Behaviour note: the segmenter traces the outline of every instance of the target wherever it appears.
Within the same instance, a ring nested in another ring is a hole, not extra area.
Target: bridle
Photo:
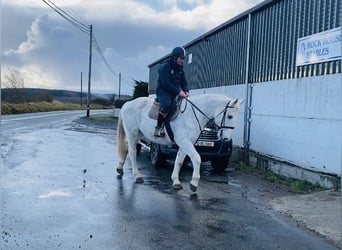
[[[232,126],[226,126],[225,124],[227,113],[228,108],[234,108],[234,107],[229,105],[230,103],[230,102],[229,100],[225,108],[220,112],[219,113],[215,118],[219,116],[222,112],[223,114],[220,127],[222,129],[233,129],[236,127]],[[229,116],[228,114],[228,118],[231,118],[233,117],[229,117]]]
[[[203,130],[200,125],[195,109],[201,113],[202,115],[208,119],[208,121],[213,121],[213,125],[218,129],[233,129],[236,127],[232,126],[226,126],[225,123],[227,114],[227,110],[230,108],[234,108],[234,106],[230,106],[230,102],[232,102],[229,100],[225,107],[224,107],[222,111],[219,112],[214,118],[210,118],[201,110],[191,101],[188,98],[184,97],[184,98],[187,102],[191,104],[191,107],[192,109],[197,122],[200,128],[200,131],[204,131]],[[222,114],[223,114],[222,119],[220,125],[219,125],[215,123],[215,119]],[[186,105],[183,111],[181,111],[182,113],[185,111],[186,107]],[[229,119],[229,114],[228,117]]]

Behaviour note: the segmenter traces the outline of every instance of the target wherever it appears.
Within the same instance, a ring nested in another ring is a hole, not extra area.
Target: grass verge
[[[265,171],[259,168],[243,164],[240,164],[239,169],[241,172],[245,173],[249,173],[261,175],[268,181],[281,184],[287,187],[289,191],[294,193],[301,194],[302,194],[321,191],[326,190],[326,189],[318,184],[313,184],[309,182],[304,180],[300,180],[292,178],[285,177],[277,174],[269,170]]]
[[[32,102],[16,104],[14,103],[2,103],[1,106],[1,114],[7,115],[12,114],[32,113],[37,112],[59,111],[64,110],[85,110],[86,108],[85,106],[81,107],[80,104],[68,103],[63,103],[55,100],[51,102]],[[100,105],[91,105],[91,108],[99,109],[106,108]]]
[[[88,120],[91,121],[109,121],[113,120],[113,116],[111,115],[92,115],[94,116],[85,117],[83,118]]]

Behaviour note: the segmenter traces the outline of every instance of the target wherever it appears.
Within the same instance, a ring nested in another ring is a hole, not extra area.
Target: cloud
[[[88,51],[86,46],[80,46],[79,40],[71,29],[68,29],[51,25],[48,14],[36,18],[27,32],[27,40],[21,43],[17,49],[12,49],[8,50],[3,53],[3,61],[10,67],[17,68],[23,75],[26,87],[31,87],[35,86],[42,87],[68,88],[67,84],[72,84],[75,79],[72,75],[81,72],[82,68],[86,68],[86,62],[83,67],[80,64],[80,60],[86,61]]]
[[[111,66],[109,70],[98,50],[93,46],[92,63],[92,91],[118,92],[119,72],[122,77],[121,94],[132,94],[135,80],[148,81],[148,65],[171,51],[173,47],[183,45],[246,9],[261,0],[243,0],[239,1],[215,0],[142,0],[138,1],[128,0],[59,0],[47,1],[55,3],[73,17],[86,25],[92,24],[95,37],[106,61]],[[42,1],[32,0],[4,0],[2,4],[2,16],[4,25],[2,31],[2,60],[3,68],[13,68],[19,71],[24,77],[26,87],[34,87],[57,88],[73,90],[80,90],[80,72],[83,72],[83,86],[87,84],[89,57],[89,37],[59,15]]]
[[[170,52],[170,48],[168,48],[161,46],[154,47],[150,46],[133,56],[129,57],[129,56],[123,58],[121,53],[111,48],[107,48],[103,53],[107,61],[111,62],[115,62],[114,77],[112,72],[108,69],[102,61],[98,61],[99,65],[98,78],[94,81],[94,87],[101,87],[102,90],[106,90],[108,91],[114,89],[119,90],[119,75],[121,72],[121,93],[133,93],[134,84],[134,80],[140,80],[148,82],[148,64],[152,62],[156,59],[155,55],[160,55],[158,58]],[[129,69],[130,74],[127,74],[127,69]]]
[[[159,8],[151,7],[150,1],[135,1],[128,0],[124,1],[89,1],[80,9],[88,21],[89,20],[116,21],[126,20],[124,21],[139,24],[154,24],[154,25],[178,27],[179,29],[192,30],[196,30],[200,29],[205,30],[210,29],[222,23],[232,17],[247,9],[250,5],[250,1],[238,1],[216,0],[207,1],[203,0],[185,0],[181,1],[177,0],[171,0],[159,1]],[[92,11],[96,9],[99,11]],[[257,2],[261,1],[253,1]]]

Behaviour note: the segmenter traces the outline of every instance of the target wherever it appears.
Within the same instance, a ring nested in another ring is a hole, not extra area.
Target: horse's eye
[[[232,119],[234,117],[232,115],[228,115],[228,119]]]

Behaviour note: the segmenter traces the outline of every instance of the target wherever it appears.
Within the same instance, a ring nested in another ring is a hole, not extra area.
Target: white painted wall
[[[286,80],[258,83],[254,84],[252,95],[252,118],[250,136],[250,140],[251,144],[250,149],[275,158],[290,162],[301,167],[334,174],[341,174],[341,117],[342,107],[341,74],[332,74],[328,75]],[[233,98],[245,99],[245,85],[236,85],[238,86],[221,87],[208,89],[192,90],[190,94],[211,93],[219,93],[224,94]],[[234,144],[243,147],[244,107],[242,106],[238,124],[234,133],[233,138]]]
[[[320,171],[339,174],[341,170],[340,164],[341,160],[341,146],[340,115],[342,111],[341,84],[341,78],[340,74],[328,75],[262,83],[255,84],[253,90],[251,136],[251,149],[283,159],[291,162],[302,167],[313,168]]]

